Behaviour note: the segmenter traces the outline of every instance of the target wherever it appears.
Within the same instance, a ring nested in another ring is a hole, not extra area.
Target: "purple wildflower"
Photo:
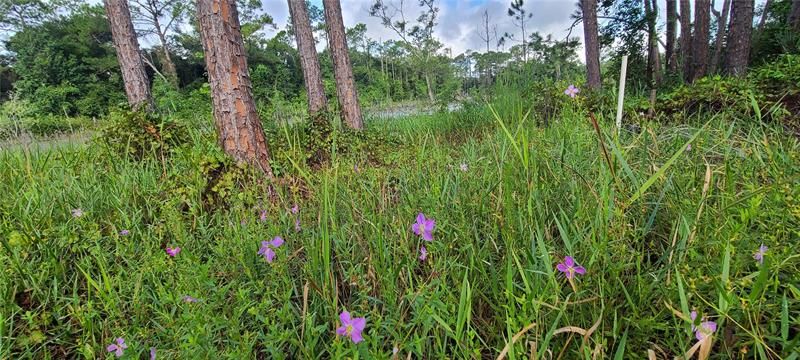
[[[412,230],[417,236],[422,236],[424,241],[432,241],[433,239],[432,232],[435,228],[435,220],[433,219],[426,218],[424,214],[420,212],[418,215],[414,224],[412,224]]]
[[[468,165],[469,164],[463,163],[460,166],[460,170],[463,172],[467,172],[469,168]]]
[[[292,214],[297,214],[299,211],[299,206],[296,204],[294,204],[292,208],[290,210]]]
[[[172,247],[167,247],[165,250],[166,252],[169,256],[174,258],[175,257],[180,253],[181,249],[180,247],[170,248]]]
[[[125,340],[122,338],[116,338],[115,341],[117,343],[111,343],[113,344],[107,346],[107,350],[108,352],[112,352],[114,353],[116,357],[121,357],[123,354],[124,350],[128,348],[129,347],[125,344]]]
[[[694,323],[697,317],[697,311],[693,311],[689,314],[692,321],[692,331],[695,331],[695,336],[698,341],[702,341],[708,336],[712,334],[716,331],[717,326],[716,322],[710,321],[702,321],[699,325],[699,327],[695,326]]]
[[[300,220],[301,219],[297,218],[295,219],[294,228],[296,232],[297,232],[301,231]]]
[[[580,91],[580,89],[571,84],[564,92],[564,94],[570,96],[571,98],[575,98]]]
[[[83,210],[80,208],[74,208],[76,209],[72,209],[71,212],[72,217],[77,218],[79,218],[83,216],[84,214]]]
[[[280,236],[276,236],[273,240],[269,241],[261,241],[261,247],[258,252],[258,255],[263,255],[268,263],[272,263],[276,255],[274,250],[281,246],[285,242]]]
[[[124,229],[119,232],[119,235],[124,236],[128,236],[130,233],[130,231],[126,229]]]
[[[572,279],[576,273],[581,275],[585,274],[586,270],[583,266],[576,266],[574,259],[570,256],[565,256],[564,262],[557,264],[556,268],[561,272],[565,274],[568,279]]]
[[[425,245],[421,246],[420,251],[419,249],[420,254],[419,258],[421,261],[425,261],[427,258],[428,252],[425,246],[423,246]]]
[[[155,360],[156,358],[156,349],[155,347],[151,347],[150,350],[150,360]]]
[[[349,337],[353,343],[358,343],[363,341],[362,332],[366,325],[366,320],[364,317],[358,318],[351,318],[349,312],[343,311],[339,316],[342,326],[336,329],[337,335]]]
[[[261,222],[265,222],[267,219],[267,210],[261,210],[260,213],[259,219]]]
[[[686,151],[692,151],[692,145],[690,142],[688,145],[687,143]]]
[[[760,263],[758,264],[763,264],[764,258],[768,249],[769,248],[762,243],[759,248],[757,252],[753,255],[754,259],[758,261]]]
[[[195,303],[199,300],[189,295],[184,295],[186,296],[183,296],[182,300],[187,303]]]

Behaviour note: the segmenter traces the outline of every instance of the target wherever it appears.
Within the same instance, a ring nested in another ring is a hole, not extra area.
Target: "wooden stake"
[[[616,122],[616,126],[619,134],[622,125],[623,105],[625,92],[626,74],[627,69],[628,55],[623,55],[620,75],[619,88],[617,109]]]

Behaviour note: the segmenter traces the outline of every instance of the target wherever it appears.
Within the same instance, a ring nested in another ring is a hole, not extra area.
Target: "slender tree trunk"
[[[772,0],[766,0],[765,4],[764,5],[762,14],[759,22],[758,29],[758,33],[762,32],[766,22],[766,20],[769,14],[772,2]]]
[[[674,74],[677,72],[676,40],[677,26],[677,19],[678,15],[677,10],[677,4],[676,0],[666,0],[666,4],[667,20],[665,52],[666,64],[667,73]]]
[[[655,0],[644,0],[645,6],[645,10],[648,26],[648,68],[650,84],[650,107],[647,115],[651,117],[655,114],[655,104],[658,86],[661,81],[660,64],[660,52],[658,46],[658,37],[656,25],[657,19],[657,4]]]
[[[749,59],[749,55],[752,31],[752,26],[754,14],[754,0],[733,0],[730,31],[729,34],[727,52],[727,60],[725,66],[726,73],[735,76],[743,76],[746,72]]]
[[[308,112],[311,117],[315,118],[327,109],[327,104],[319,61],[307,11],[305,0],[288,0],[291,19],[299,52],[301,65],[308,94]]]
[[[691,8],[689,0],[680,0],[680,47],[681,61],[683,65],[683,77],[684,81],[690,81],[692,72],[692,54],[691,45],[692,41],[691,28]]]
[[[363,124],[362,115],[358,100],[357,90],[356,88],[347,46],[340,1],[338,0],[323,0],[324,12],[328,36],[329,47],[333,61],[337,92],[342,117],[345,123],[350,127],[354,129],[363,129]]]
[[[430,76],[427,71],[424,74],[424,78],[426,82],[427,90],[428,97],[430,102],[435,102],[435,96],[432,87],[432,83],[430,77]]]
[[[154,111],[154,105],[149,84],[149,80],[146,74],[140,52],[138,42],[132,22],[127,0],[104,0],[105,7],[119,64],[121,70],[127,97],[131,109],[136,110]]]
[[[197,0],[197,12],[212,97],[213,113],[220,144],[226,153],[238,162],[247,163],[262,170],[268,178],[272,177],[270,162],[270,153],[252,95],[252,89],[235,0]]]
[[[721,54],[723,45],[723,40],[725,36],[727,28],[727,21],[730,9],[731,0],[723,0],[723,7],[721,15],[717,18],[718,26],[716,37],[715,46],[714,51],[710,65],[709,73],[713,75],[716,71],[719,64]]]
[[[695,15],[692,51],[692,58],[693,62],[691,79],[694,81],[705,76],[707,71],[708,65],[709,36],[710,18],[710,0],[695,0]]]
[[[163,67],[163,71],[168,79],[171,83],[176,89],[179,87],[179,82],[176,67],[172,59],[170,54],[167,40],[164,33],[161,28],[160,24],[157,17],[155,17],[154,25],[160,41],[162,47]]]
[[[791,28],[797,31],[800,31],[800,0],[792,0],[792,3],[788,19],[788,23]]]
[[[590,90],[599,90],[601,87],[600,60],[598,34],[597,9],[597,0],[581,0],[581,7],[583,19],[585,51],[586,58],[587,80],[587,85]]]
[[[658,42],[658,35],[656,25],[658,15],[657,12],[657,4],[655,0],[645,0],[645,12],[648,24],[648,70],[652,83],[652,88],[657,87],[661,80],[660,52]]]

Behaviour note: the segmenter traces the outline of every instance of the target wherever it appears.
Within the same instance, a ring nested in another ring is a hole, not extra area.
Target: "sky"
[[[469,50],[485,51],[485,44],[478,35],[477,28],[481,26],[483,11],[488,10],[491,24],[496,24],[500,35],[506,32],[518,34],[520,30],[511,23],[511,18],[506,14],[511,0],[437,0],[440,9],[439,22],[435,34],[447,47],[451,48],[453,56]],[[533,17],[529,23],[528,33],[537,31],[544,35],[551,34],[557,39],[564,39],[573,20],[570,15],[576,11],[576,0],[529,0],[524,2],[527,10],[533,13]],[[368,36],[376,40],[396,39],[397,37],[392,31],[383,27],[379,19],[369,16],[369,9],[375,0],[341,0],[344,23],[346,27],[351,27],[358,23],[366,23]],[[272,15],[278,27],[283,28],[288,20],[287,0],[263,0],[263,10]],[[405,0],[406,19],[417,18],[413,11],[418,8],[416,0]],[[572,37],[583,38],[583,27],[579,23],[572,31]],[[665,0],[658,0],[660,15],[664,18]],[[715,8],[719,10],[722,6],[722,0],[713,0]],[[321,0],[310,0],[318,6],[322,7]],[[757,9],[765,0],[756,0]],[[584,57],[582,49],[578,52],[582,61]],[[400,0],[383,0],[397,4]]]

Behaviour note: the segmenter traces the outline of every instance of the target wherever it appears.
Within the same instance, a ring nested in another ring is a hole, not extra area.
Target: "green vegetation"
[[[569,358],[600,356],[643,357],[649,349],[666,358],[683,354],[696,340],[687,317],[692,308],[720,324],[713,357],[797,357],[800,296],[796,247],[800,222],[800,143],[778,128],[729,111],[699,115],[678,126],[643,122],[641,132],[615,135],[609,115],[599,113],[606,158],[580,101],[566,101],[548,127],[535,126],[539,116],[524,97],[506,96],[489,104],[469,104],[456,112],[368,122],[366,133],[389,134],[396,142],[380,152],[383,141],[359,140],[376,152],[374,159],[338,153],[346,134],[333,130],[329,164],[312,169],[306,162],[303,126],[281,126],[269,132],[277,163],[284,168],[271,200],[260,176],[230,164],[216,147],[207,114],[187,122],[189,139],[167,157],[120,156],[99,142],[48,152],[0,152],[0,191],[7,194],[0,206],[2,245],[2,312],[0,357],[21,358],[46,353],[52,356],[94,356],[120,336],[129,344],[125,357],[144,357],[153,346],[161,358],[249,357],[257,353],[269,357],[391,357],[393,347],[420,358],[494,357],[519,330],[526,329],[507,356],[526,359],[532,348],[541,356],[560,353]],[[340,310],[366,317],[365,342],[355,345],[334,335]],[[437,220],[433,242],[425,243],[409,229],[419,211]],[[571,285],[554,267],[568,254],[588,270]],[[286,240],[271,264],[256,254],[262,241],[280,235]],[[762,266],[752,257],[761,243],[769,247]],[[171,259],[163,248],[177,246],[183,251]],[[292,204],[298,204],[300,230],[296,232]],[[417,259],[423,243],[430,254],[424,262]],[[70,215],[75,207],[84,210],[81,218]],[[200,299],[195,303],[183,302],[185,294]]]
[[[78,0],[0,0],[0,275],[0,359],[122,358],[127,359],[606,359],[800,359],[800,3],[792,0],[734,1],[719,11],[701,1],[651,0],[579,0],[564,35],[540,35],[540,4],[513,0],[497,15],[488,1],[480,23],[468,31],[452,22],[453,2],[372,0],[358,15],[377,21],[393,38],[374,40],[362,22],[344,30],[340,1],[291,3],[295,20],[280,28],[259,1],[117,0],[89,6]],[[457,53],[439,37],[442,30],[479,39],[480,50]],[[626,98],[622,102],[622,128],[616,128],[620,68],[627,58]],[[474,21],[479,0],[455,15]],[[572,29],[583,21],[583,40]],[[237,14],[241,26],[222,14]]]

